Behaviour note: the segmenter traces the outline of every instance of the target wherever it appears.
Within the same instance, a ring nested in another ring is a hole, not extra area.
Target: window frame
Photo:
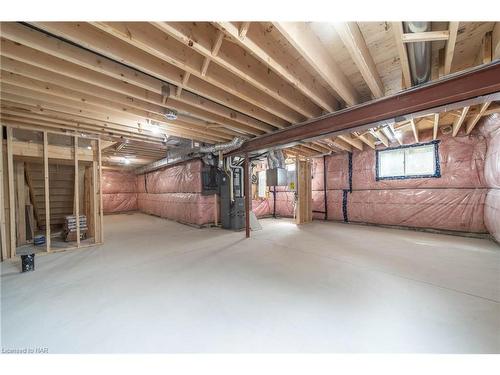
[[[402,145],[397,147],[393,147],[385,148],[380,150],[376,150],[376,158],[375,163],[376,173],[375,175],[376,181],[387,180],[403,180],[407,179],[428,178],[440,178],[441,174],[439,152],[439,148],[440,140],[434,140],[429,142],[423,143],[419,143],[408,145]],[[434,145],[434,162],[435,164],[434,168],[435,170],[434,174],[419,175],[397,176],[388,176],[380,177],[379,172],[379,164],[380,160],[379,153],[381,152],[395,150],[412,148],[426,146],[430,145]]]

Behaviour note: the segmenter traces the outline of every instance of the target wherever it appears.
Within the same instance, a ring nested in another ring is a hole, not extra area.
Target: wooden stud
[[[5,212],[4,193],[4,160],[3,151],[4,147],[3,140],[3,125],[0,124],[0,229],[1,251],[2,261],[7,259],[8,255],[7,246],[7,240]]]
[[[102,243],[104,242],[103,218],[103,209],[102,176],[102,166],[101,145],[101,139],[97,139],[98,147],[98,165],[99,171],[98,175],[99,179],[99,190],[98,188],[99,194],[99,198],[100,226],[100,235],[99,242]]]
[[[14,164],[15,186],[16,207],[15,211],[17,215],[16,216],[16,221],[17,245],[20,246],[26,244],[26,201],[25,182],[24,161],[16,161]]]
[[[78,155],[79,153],[78,136],[75,135],[74,138],[74,202],[76,222],[77,249],[80,247],[80,202],[79,181],[79,168]]]
[[[48,132],[44,130],[43,135],[43,152],[44,174],[45,212],[46,216],[45,222],[46,228],[46,251],[49,252],[51,251],[51,238],[50,215],[50,200],[49,171],[48,154],[49,156],[48,149],[49,149],[48,144]]]
[[[251,199],[251,183],[250,162],[248,154],[245,154],[244,165],[244,183],[245,205],[245,220],[246,238],[250,238],[250,221]]]
[[[461,114],[459,118],[457,118],[453,124],[452,136],[455,137],[458,133],[466,117],[470,107],[468,106],[467,106],[463,108]]]
[[[9,205],[10,227],[10,258],[14,257],[16,253],[16,233],[15,210],[15,203],[14,180],[14,171],[12,146],[13,142],[13,131],[11,127],[7,125],[7,159],[8,175],[9,197]]]

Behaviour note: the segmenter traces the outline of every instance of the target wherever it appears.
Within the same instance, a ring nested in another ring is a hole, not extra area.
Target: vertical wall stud
[[[13,140],[12,129],[9,125],[7,128],[7,153],[8,175],[9,197],[10,235],[10,257],[14,257],[16,250],[16,235],[15,212],[14,183],[13,149]]]
[[[47,131],[43,131],[43,139],[44,145],[43,149],[44,167],[44,179],[45,201],[45,212],[46,218],[45,222],[46,226],[46,248],[47,252],[51,252],[51,239],[50,216],[50,201],[49,178],[48,150],[48,135]]]
[[[76,134],[74,137],[74,200],[75,204],[74,205],[75,209],[76,225],[77,247],[80,247],[80,208],[79,185],[79,178],[78,155],[78,137]]]
[[[99,181],[99,200],[100,222],[100,243],[104,243],[103,219],[103,206],[102,185],[102,165],[101,144],[101,139],[99,138],[97,142],[98,142],[98,153]]]
[[[3,127],[4,126],[0,125],[0,227],[1,247],[1,251],[2,261],[7,259],[7,252],[6,229],[5,209],[4,194],[4,170],[3,147]]]

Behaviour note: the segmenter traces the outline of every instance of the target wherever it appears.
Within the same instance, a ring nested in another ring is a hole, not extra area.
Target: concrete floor
[[[3,262],[2,267],[1,303],[2,349],[47,347],[50,353],[117,352],[404,352],[483,353],[500,352],[500,248],[492,242],[485,240],[362,226],[320,222],[297,227],[289,220],[262,220],[263,231],[253,232],[250,240],[243,239],[244,234],[216,229],[198,229],[143,214],[106,216],[106,244],[100,247],[36,257],[36,272],[20,274],[18,262]]]

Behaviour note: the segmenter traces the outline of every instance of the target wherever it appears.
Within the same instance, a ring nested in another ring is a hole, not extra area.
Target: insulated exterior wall
[[[326,157],[328,220],[332,220],[460,231],[465,232],[486,233],[485,218],[485,205],[487,201],[488,189],[484,173],[487,146],[486,139],[478,131],[474,131],[470,136],[461,133],[456,137],[443,135],[439,144],[439,155],[441,178],[417,178],[376,181],[376,161],[375,150],[367,148],[363,151],[355,150],[352,154],[352,180],[349,179],[349,153],[343,153]],[[315,211],[324,211],[323,172],[323,158],[318,158],[314,160],[313,177],[313,203]],[[421,144],[432,140],[432,134],[428,132],[421,132],[420,137]],[[490,199],[495,207],[497,202],[493,193]],[[316,213],[314,218],[324,219],[324,214]],[[492,217],[499,212],[491,209]]]
[[[202,195],[202,171],[203,163],[199,159],[164,168],[160,170],[137,176],[138,198],[138,208],[142,212],[185,223],[190,224],[202,225],[214,222],[215,214],[215,205],[213,195],[207,196]]]
[[[495,239],[500,243],[500,115],[497,113],[489,116],[484,119],[481,125],[481,132],[486,136],[488,147],[486,155],[484,174],[485,176],[486,184],[489,189],[485,200],[484,219],[486,227]]]
[[[138,209],[137,198],[137,192],[136,177],[134,172],[108,170],[104,170],[102,174],[103,209],[105,214],[136,210]]]

